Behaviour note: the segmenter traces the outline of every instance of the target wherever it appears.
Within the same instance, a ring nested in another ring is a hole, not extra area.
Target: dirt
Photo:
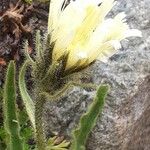
[[[17,75],[18,77],[19,68],[22,64],[24,60],[24,54],[23,45],[25,40],[28,40],[29,44],[29,53],[34,56],[34,41],[35,31],[40,30],[42,34],[46,32],[47,25],[48,11],[49,6],[48,3],[44,4],[40,3],[36,3],[30,4],[23,2],[23,0],[1,0],[0,3],[0,88],[2,88],[4,83],[5,78],[5,74],[7,67],[8,64],[10,60],[15,60],[17,69]],[[2,114],[1,101],[0,104],[0,124],[2,124]],[[28,85],[32,85],[31,79],[30,81],[29,79]],[[18,103],[21,108],[22,103]],[[30,77],[30,74],[26,75]]]

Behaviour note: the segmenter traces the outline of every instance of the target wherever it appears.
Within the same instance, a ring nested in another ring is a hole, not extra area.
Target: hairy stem
[[[38,94],[37,99],[36,97],[35,110],[35,116],[36,132],[36,138],[37,146],[38,150],[45,150],[46,148],[46,140],[44,132],[43,119],[42,120],[43,113],[43,109],[45,102],[46,102],[44,97],[43,97]]]

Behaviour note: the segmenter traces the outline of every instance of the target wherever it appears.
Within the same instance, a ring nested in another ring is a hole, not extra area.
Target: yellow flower
[[[130,29],[126,22],[125,18],[125,14],[123,12],[119,14],[113,18],[105,19],[106,16],[115,4],[114,0],[77,0],[75,1],[71,0],[70,4],[66,5],[67,1],[61,0],[51,0],[50,5],[49,19],[48,26],[48,31],[51,35],[51,42],[55,42],[53,53],[53,61],[57,61],[60,57],[67,53],[68,53],[68,57],[66,69],[67,70],[73,67],[78,68],[83,67],[88,65],[97,59],[102,60],[100,61],[105,61],[117,51],[121,46],[120,41],[128,37],[133,36],[141,36],[141,31],[134,29]]]

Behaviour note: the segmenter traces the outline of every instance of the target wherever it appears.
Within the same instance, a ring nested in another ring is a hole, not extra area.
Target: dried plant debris
[[[35,33],[34,32],[38,29],[43,28],[41,29],[46,28],[48,16],[49,4],[33,2],[32,4],[25,3],[24,1],[19,0],[0,0],[0,58],[4,58],[7,62],[11,59],[19,60],[18,58],[20,57],[22,46],[21,46],[25,38],[26,39],[27,39],[29,43],[29,48],[33,49],[34,45],[33,37]]]
[[[11,44],[13,45],[17,45],[20,39],[22,34],[30,34],[31,32],[31,30],[29,26],[25,24],[24,23],[23,21],[24,17],[24,13],[28,11],[27,10],[24,4],[22,4],[21,0],[19,0],[15,6],[11,3],[10,4],[9,9],[8,9],[1,15],[0,20],[1,34],[9,35],[14,38],[13,39],[13,40]]]

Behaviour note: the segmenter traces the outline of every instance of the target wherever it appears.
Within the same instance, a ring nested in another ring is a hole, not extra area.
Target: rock
[[[116,15],[119,12],[124,11],[127,15],[127,20],[132,28],[137,28],[141,30],[143,34],[143,38],[131,38],[122,42],[123,47],[118,53],[111,57],[107,64],[100,62],[96,62],[94,66],[91,69],[91,73],[92,81],[98,85],[102,83],[106,83],[110,85],[111,89],[107,98],[104,110],[103,111],[102,117],[99,117],[97,123],[88,140],[87,145],[87,150],[150,150],[150,116],[149,118],[150,110],[150,42],[150,0],[125,0],[118,0],[117,5],[113,9],[113,11],[109,14],[112,16]],[[48,103],[46,105],[45,116],[45,120],[47,123],[46,127],[47,131],[51,130],[59,132],[61,134],[70,135],[71,129],[75,127],[82,113],[86,111],[88,105],[92,100],[94,96],[95,92],[91,91],[87,91],[77,87],[75,87],[69,94],[64,97],[58,102],[52,103],[54,104]]]

